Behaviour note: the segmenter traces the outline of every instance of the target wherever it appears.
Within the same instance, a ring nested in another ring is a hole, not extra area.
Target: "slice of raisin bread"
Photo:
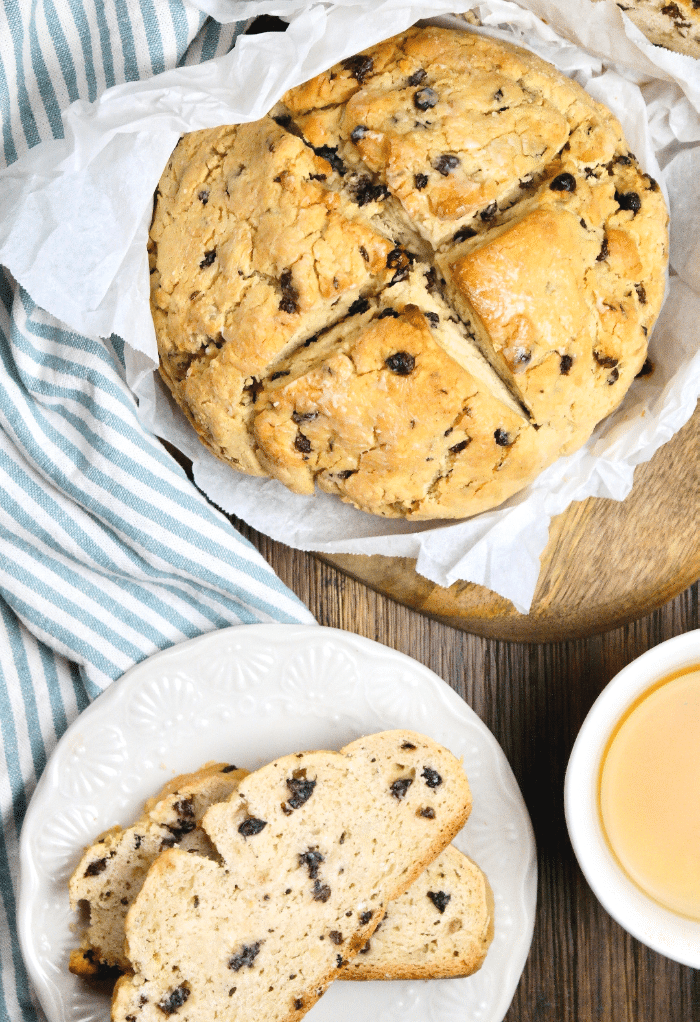
[[[339,975],[341,979],[366,980],[393,979],[433,979],[472,975],[482,966],[493,937],[493,896],[486,876],[476,864],[452,845],[425,869],[404,894],[388,905],[385,914],[370,940],[360,949],[358,956],[347,963]]]
[[[178,1022],[219,1019],[282,1021],[301,1018],[372,935],[389,900],[399,897],[449,843],[468,817],[472,797],[461,765],[452,754],[426,737],[403,730],[364,737],[337,752],[310,752],[284,757],[246,777],[229,801],[210,807],[202,823],[224,862],[220,863],[173,848],[158,857],[126,919],[127,950],[135,975],[121,977],[115,989],[112,1010],[113,1022],[162,1022],[163,1016],[177,1014]]]
[[[127,969],[131,966],[124,952],[124,922],[128,909],[136,896],[152,863],[163,850],[174,845],[208,854],[213,851],[208,836],[197,826],[207,808],[214,802],[227,799],[247,772],[223,763],[208,763],[196,772],[175,777],[154,797],[145,803],[143,815],[127,830],[116,826],[100,835],[85,851],[69,882],[70,902],[74,910],[84,901],[89,908],[90,920],[79,948],[71,952],[69,970],[86,978],[101,978],[106,968]]]
[[[481,966],[493,933],[490,887],[479,867],[450,845],[392,905],[390,926],[387,913],[375,933],[339,978],[354,979],[400,978],[404,979],[437,978],[470,974]],[[124,951],[124,918],[142,886],[148,862],[144,838],[156,825],[154,821],[166,821],[172,833],[179,833],[194,820],[200,820],[207,808],[222,795],[218,764],[208,764],[196,774],[176,777],[144,805],[144,816],[128,829],[115,828],[120,851],[119,888],[123,895],[89,902],[94,935],[100,934],[99,946],[92,945],[88,931],[84,934],[82,946],[71,953],[69,970],[88,979],[115,978],[127,967]],[[187,851],[215,858],[215,849],[201,827],[195,827],[180,838]],[[102,861],[106,848],[101,838],[87,850],[71,882],[78,894],[84,889],[83,865]],[[227,782],[222,797],[227,798],[247,772],[223,766]],[[114,885],[115,866],[103,878],[102,895]],[[160,852],[161,834],[157,837],[152,863]],[[144,856],[133,855],[136,841]]]

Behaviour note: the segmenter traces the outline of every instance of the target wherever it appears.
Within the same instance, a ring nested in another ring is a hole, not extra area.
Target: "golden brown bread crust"
[[[279,357],[306,340],[316,328],[346,313],[359,287],[384,285],[390,277],[385,258],[393,246],[353,216],[354,205],[321,185],[329,166],[299,140],[266,117],[262,122],[195,133],[181,140],[162,179],[151,239],[157,250],[157,270],[152,276],[152,305],[161,358],[161,372],[179,402],[209,446],[243,471],[262,475],[246,426],[253,410],[256,382]]]
[[[663,301],[667,246],[666,211],[658,185],[640,170],[613,115],[562,74],[529,52],[468,32],[416,28],[345,61],[287,94],[272,116],[252,124],[195,133],[182,139],[161,179],[151,235],[152,303],[164,379],[209,450],[245,473],[273,476],[301,494],[317,486],[375,514],[416,519],[465,517],[495,506],[536,477],[550,462],[583,444],[597,423],[617,406],[644,362],[648,336]]]
[[[324,491],[348,495],[357,506],[368,509],[380,506],[397,514],[432,517],[440,514],[445,487],[457,485],[474,512],[493,505],[496,485],[497,501],[519,487],[518,467],[525,456],[521,472],[531,472],[533,453],[527,442],[533,431],[521,412],[494,396],[447,354],[436,338],[446,315],[434,330],[419,305],[404,300],[414,296],[424,309],[429,300],[412,274],[406,285],[387,298],[385,309],[401,309],[396,317],[379,318],[372,305],[340,339],[332,336],[317,357],[265,388],[260,398],[261,410],[255,419],[255,435],[270,473],[298,492],[313,493],[314,482]],[[508,472],[494,473],[493,449],[500,452],[498,465]],[[502,442],[500,448],[493,438],[496,429]]]

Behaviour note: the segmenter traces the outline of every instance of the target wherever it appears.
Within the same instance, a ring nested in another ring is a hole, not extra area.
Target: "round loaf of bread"
[[[555,68],[525,51],[473,33],[432,27],[410,30],[344,62],[288,93],[270,115],[257,122],[196,132],[182,137],[159,183],[150,238],[152,305],[163,378],[208,449],[241,472],[278,479],[297,493],[312,494],[316,486],[374,514],[415,519],[464,518],[500,504],[557,459],[583,445],[598,422],[617,406],[645,362],[648,336],[662,304],[667,256],[667,212],[657,183],[641,171],[611,113]]]

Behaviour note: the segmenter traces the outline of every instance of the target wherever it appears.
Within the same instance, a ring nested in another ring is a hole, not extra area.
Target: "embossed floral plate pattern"
[[[471,978],[438,981],[335,983],[307,1016],[311,1022],[501,1022],[512,998],[532,939],[536,892],[536,861],[532,828],[522,797],[502,750],[480,719],[444,681],[409,657],[351,633],[319,627],[270,624],[233,627],[204,635],[154,656],[129,671],[79,716],[57,745],[31,802],[22,831],[19,932],[27,967],[50,1022],[101,1022],[109,1018],[108,998],[97,996],[67,970],[69,951],[79,943],[80,926],[69,905],[67,883],[85,845],[110,825],[130,823],[150,795],[177,773],[194,770],[207,760],[223,760],[252,770],[282,754],[313,748],[338,749],[361,735],[394,728],[410,728],[429,735],[462,757],[472,789],[475,808],[455,844],[479,863],[489,877],[495,896],[495,937],[483,968]]]

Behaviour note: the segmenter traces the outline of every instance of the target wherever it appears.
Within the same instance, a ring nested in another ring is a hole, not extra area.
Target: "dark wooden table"
[[[442,677],[469,703],[498,739],[514,770],[530,812],[538,845],[539,879],[538,904],[533,947],[505,1022],[693,1022],[700,1019],[700,973],[662,958],[625,933],[599,905],[579,870],[567,835],[563,805],[563,781],[570,750],[585,715],[602,688],[627,663],[661,641],[700,626],[700,603],[697,583],[656,612],[632,624],[589,639],[536,645],[482,639],[429,619],[374,592],[308,554],[287,548],[236,522],[284,580],[297,593],[323,625],[351,630],[411,655]]]

